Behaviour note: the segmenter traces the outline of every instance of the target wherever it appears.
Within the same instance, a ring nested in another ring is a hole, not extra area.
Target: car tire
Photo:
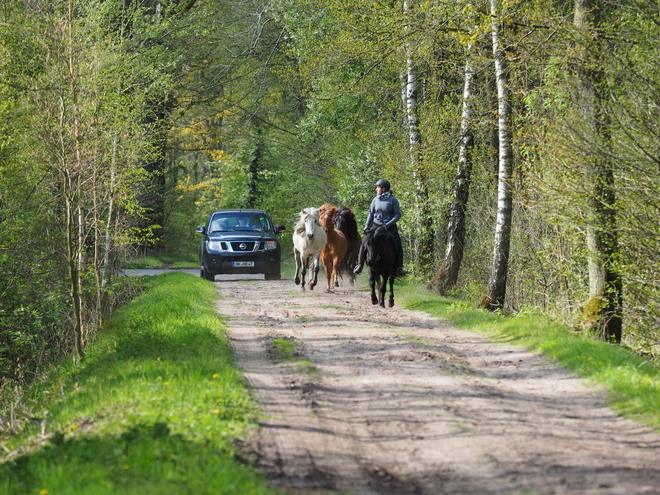
[[[213,274],[209,273],[202,265],[202,268],[200,270],[200,277],[213,282],[215,279],[215,274]]]
[[[265,273],[265,280],[280,280],[281,278],[281,274],[278,272],[270,273],[266,272],[268,273]]]

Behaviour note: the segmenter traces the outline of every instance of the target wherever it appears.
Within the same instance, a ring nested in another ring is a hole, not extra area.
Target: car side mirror
[[[278,234],[286,231],[286,229],[284,225],[277,225],[275,229],[275,233]]]
[[[204,226],[198,226],[196,229],[197,232],[201,234],[205,234],[206,232],[206,227]]]

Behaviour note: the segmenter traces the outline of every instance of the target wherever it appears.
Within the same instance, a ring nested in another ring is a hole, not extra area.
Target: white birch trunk
[[[466,62],[464,70],[464,84],[460,133],[461,139],[457,172],[454,183],[453,199],[447,231],[447,241],[443,263],[434,285],[440,294],[444,294],[456,285],[464,251],[465,227],[465,219],[466,209],[469,197],[469,189],[472,167],[472,152],[474,141],[472,130],[472,85],[474,77],[474,70],[471,64],[472,43],[468,42],[466,53]]]
[[[422,155],[422,138],[418,113],[418,78],[417,67],[413,55],[413,50],[408,40],[405,44],[406,67],[405,87],[403,93],[409,139],[410,160],[415,189],[415,208],[417,231],[415,235],[415,264],[417,269],[421,271],[427,270],[432,262],[434,238],[429,202],[429,195]],[[412,1],[404,0],[403,6],[406,17],[411,16],[412,6]]]
[[[495,310],[504,306],[506,291],[510,245],[512,214],[512,174],[513,164],[511,120],[511,106],[509,100],[507,70],[504,51],[501,46],[500,33],[500,21],[498,7],[498,0],[491,0],[492,38],[498,101],[498,120],[499,164],[498,175],[497,212],[492,266],[489,281],[489,291],[487,305],[488,309]]]

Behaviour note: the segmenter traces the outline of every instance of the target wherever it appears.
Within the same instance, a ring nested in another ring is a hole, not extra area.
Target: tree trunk
[[[416,241],[415,250],[415,270],[421,273],[428,272],[433,263],[434,243],[433,221],[430,209],[427,176],[424,166],[422,154],[422,137],[419,124],[418,109],[418,97],[417,68],[410,43],[406,42],[405,47],[407,72],[406,76],[404,96],[404,104],[406,111],[406,121],[408,129],[411,166],[415,189],[415,198],[416,232],[414,237]],[[410,0],[404,0],[404,13],[410,18],[412,8]]]
[[[252,146],[252,150],[250,156],[250,161],[248,166],[247,183],[247,196],[245,206],[248,208],[256,208],[258,200],[258,175],[263,157],[264,150],[264,146],[261,125],[257,119],[253,124],[255,126],[254,137],[254,142]]]
[[[85,355],[84,350],[84,323],[82,315],[82,301],[80,281],[80,271],[78,263],[78,251],[76,241],[78,237],[75,218],[76,214],[75,200],[71,195],[72,189],[71,182],[71,178],[68,174],[65,178],[65,185],[66,189],[64,196],[66,207],[66,227],[68,266],[69,277],[70,295],[73,311],[74,329],[74,340],[76,352],[79,358],[83,359]]]
[[[73,36],[74,16],[74,0],[68,0],[68,45],[67,50],[68,74],[71,96],[73,115],[73,126],[74,164],[67,169],[67,163],[61,165],[66,171],[65,183],[68,190],[65,192],[67,216],[67,237],[69,272],[74,321],[75,348],[80,359],[84,359],[85,337],[85,330],[84,307],[82,285],[82,271],[84,215],[80,192],[82,187],[81,182],[82,161],[81,144],[81,122],[79,101],[78,84]],[[63,121],[62,128],[66,127]],[[64,157],[65,162],[68,158]]]
[[[454,189],[447,235],[447,241],[444,259],[440,269],[432,282],[432,288],[442,295],[449,291],[456,285],[464,251],[465,227],[465,216],[469,195],[469,190],[472,168],[472,151],[474,144],[474,139],[472,129],[472,111],[471,107],[472,93],[472,83],[474,76],[474,70],[471,64],[470,57],[472,49],[472,44],[468,42],[467,49],[467,58],[464,71],[464,84],[461,126],[461,144],[459,152],[459,162],[454,184]]]
[[[499,143],[498,196],[498,201],[492,266],[489,281],[488,295],[481,305],[490,310],[496,310],[504,306],[507,282],[512,216],[512,172],[513,164],[511,120],[511,106],[509,101],[507,69],[504,51],[501,47],[500,34],[500,23],[497,0],[491,0],[492,36],[498,99],[498,139]]]
[[[104,235],[102,267],[101,296],[101,301],[100,315],[103,319],[109,310],[109,300],[108,288],[111,282],[112,273],[112,269],[114,261],[113,231],[117,215],[115,204],[116,184],[116,171],[117,151],[118,141],[116,137],[112,140],[112,150],[110,162],[110,179],[108,195],[107,215]]]
[[[607,97],[604,93],[604,77],[600,53],[603,48],[600,36],[602,8],[600,0],[575,0],[574,23],[585,38],[580,70],[581,88],[581,106],[590,142],[588,148],[594,151],[586,158],[585,168],[587,184],[589,188],[587,238],[589,274],[589,301],[587,305],[588,319],[592,321],[595,328],[603,340],[620,343],[622,335],[622,297],[623,285],[617,266],[619,255],[616,214],[616,199],[611,149],[610,118],[607,111]]]

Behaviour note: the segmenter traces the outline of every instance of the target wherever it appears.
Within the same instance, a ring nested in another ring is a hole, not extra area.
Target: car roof
[[[211,213],[213,214],[218,213],[266,213],[265,210],[257,209],[222,209],[220,210],[215,210]]]

